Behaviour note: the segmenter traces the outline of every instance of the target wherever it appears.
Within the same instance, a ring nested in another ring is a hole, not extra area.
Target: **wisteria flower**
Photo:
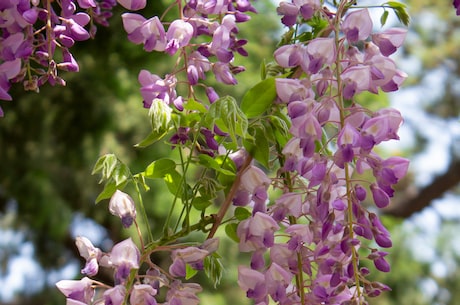
[[[125,30],[128,34],[128,39],[132,42],[136,44],[144,44],[144,50],[148,52],[155,50],[160,52],[165,50],[167,42],[166,38],[166,34],[163,25],[157,16],[155,16],[147,20],[147,19],[142,16],[138,14],[130,13],[124,13],[122,16],[123,26]]]
[[[157,304],[156,300],[154,296],[157,294],[157,290],[152,287],[151,285],[143,284],[136,284],[135,286],[134,284],[130,297],[130,304],[133,305],[155,305]]]
[[[112,215],[117,216],[121,219],[123,226],[126,228],[130,227],[134,221],[136,217],[136,209],[134,201],[129,195],[117,189],[116,192],[112,196],[109,203],[109,210]]]
[[[93,281],[87,277],[85,277],[80,280],[62,280],[56,283],[57,288],[64,294],[69,302],[71,300],[80,302],[83,304],[90,304],[95,292],[93,286],[92,288]]]
[[[89,276],[93,276],[97,274],[99,269],[98,260],[101,257],[102,253],[100,249],[95,247],[88,238],[79,235],[76,239],[76,245],[78,249],[81,256],[86,260],[86,264],[84,268],[80,272]]]
[[[394,53],[403,43],[405,39],[407,33],[407,29],[399,28],[390,28],[380,33],[372,34],[372,41],[379,47],[380,51],[384,56],[388,56]]]
[[[342,24],[341,28],[349,42],[352,43],[359,41],[366,40],[372,32],[372,20],[369,13],[368,9],[358,10],[354,11],[346,16]]]
[[[123,285],[116,285],[116,286],[105,291],[103,295],[105,304],[116,305],[122,305],[126,294],[126,287]]]
[[[129,10],[139,10],[145,8],[147,0],[117,0],[117,2],[123,6],[125,8]]]
[[[112,266],[116,267],[116,272],[115,277],[117,282],[121,283],[125,281],[129,274],[132,269],[139,269],[140,252],[136,245],[133,242],[131,238],[129,238],[117,244],[112,248],[109,257],[109,262]]]
[[[165,50],[168,54],[173,55],[177,52],[178,49],[183,47],[187,45],[192,37],[194,31],[193,26],[189,23],[185,21],[181,20],[174,20],[169,27],[166,34],[167,44]]]

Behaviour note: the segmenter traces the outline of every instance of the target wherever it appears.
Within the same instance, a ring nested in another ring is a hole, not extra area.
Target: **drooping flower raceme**
[[[155,241],[151,235],[146,244],[139,235],[140,250],[131,238],[115,244],[110,252],[105,253],[80,236],[76,244],[86,263],[82,273],[92,277],[102,268],[112,268],[114,276],[114,285],[105,285],[88,279],[77,283],[57,283],[69,302],[120,304],[124,302],[155,305],[160,297],[167,304],[199,304],[200,285],[190,281],[196,272],[203,271],[210,277],[218,278],[219,263],[214,229],[220,226],[227,208],[233,203],[234,216],[225,221],[227,234],[238,241],[238,251],[250,253],[248,265],[238,267],[238,284],[256,304],[366,304],[366,298],[376,296],[390,288],[368,278],[370,270],[362,266],[361,259],[368,259],[379,271],[388,272],[387,252],[380,249],[392,247],[391,237],[373,209],[388,207],[394,194],[394,185],[407,173],[408,161],[400,157],[381,158],[374,149],[382,142],[399,139],[398,130],[403,121],[400,112],[391,108],[372,111],[359,104],[356,98],[362,92],[378,93],[398,90],[405,77],[390,57],[403,43],[406,30],[392,29],[374,34],[371,13],[366,9],[356,9],[346,1],[339,1],[336,7],[322,7],[321,1],[313,0],[282,1],[277,11],[283,24],[290,28],[275,52],[271,71],[264,71],[266,79],[250,91],[240,105],[230,97],[220,97],[216,90],[205,83],[208,74],[213,73],[217,81],[230,85],[237,85],[236,75],[245,68],[234,65],[237,54],[246,56],[246,40],[238,38],[238,23],[248,21],[255,10],[248,0],[229,0],[215,1],[192,0],[175,2],[167,11],[177,6],[179,18],[168,20],[169,14],[147,18],[131,12],[123,14],[123,25],[130,42],[143,45],[146,51],[164,52],[177,59],[170,72],[160,76],[144,69],[138,75],[144,107],[148,109],[152,132],[142,144],[154,142],[173,129],[171,143],[181,162],[166,158],[154,161],[141,173],[126,177],[129,183],[149,189],[145,179],[164,179],[173,198],[172,209],[180,205],[180,214],[171,210],[160,238]],[[68,0],[64,16],[72,20],[59,27],[59,43],[70,45],[84,36],[86,17],[80,16]],[[136,218],[135,205],[130,196],[117,189],[110,200],[109,211],[120,219],[127,228]],[[22,46],[21,36],[11,38],[11,46],[4,51],[13,67],[18,56],[28,50]],[[156,251],[170,252],[170,265],[166,268],[158,266],[154,260]],[[194,166],[203,169],[194,186],[186,173]],[[217,214],[209,212],[212,201],[222,198],[226,197]],[[130,9],[141,7],[145,2],[131,0],[120,3]],[[191,232],[209,232],[208,240],[197,242]],[[76,70],[72,57],[65,53],[65,68]],[[103,176],[120,164],[104,164]],[[48,81],[58,82],[59,78],[54,71],[47,74]],[[95,288],[102,290],[98,300],[93,300]],[[40,49],[43,63],[47,62],[46,49]],[[81,0],[81,5],[91,7],[95,2]],[[265,105],[249,104],[247,96]],[[312,31],[304,34],[305,22]],[[179,215],[176,224],[172,224],[173,215]],[[199,91],[206,95],[207,101],[201,99]],[[150,223],[145,219],[146,232]],[[195,215],[200,220],[193,224]]]

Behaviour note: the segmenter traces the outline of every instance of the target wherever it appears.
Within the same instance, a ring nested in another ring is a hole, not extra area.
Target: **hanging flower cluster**
[[[169,143],[179,157],[154,160],[141,172],[134,174],[112,154],[102,156],[96,163],[93,173],[100,174],[105,187],[96,201],[110,198],[108,212],[120,218],[123,228],[136,227],[138,243],[129,238],[116,244],[107,253],[96,247],[86,237],[77,237],[76,245],[85,263],[82,280],[63,280],[56,284],[70,304],[198,304],[201,286],[190,279],[201,270],[217,284],[222,274],[216,232],[225,223],[225,232],[238,243],[239,252],[251,253],[250,262],[238,267],[238,285],[255,304],[367,304],[366,298],[377,296],[390,288],[384,284],[371,281],[368,275],[372,272],[363,261],[371,262],[380,272],[390,272],[386,249],[392,246],[391,236],[378,217],[378,209],[387,207],[394,195],[394,186],[407,172],[409,161],[397,156],[382,158],[375,149],[380,143],[399,139],[398,130],[404,120],[395,108],[372,110],[359,103],[358,96],[364,92],[375,94],[397,91],[407,76],[397,66],[391,57],[403,44],[407,29],[391,28],[376,33],[369,9],[355,6],[358,1],[285,0],[280,3],[276,11],[287,30],[274,53],[274,62],[263,66],[262,81],[249,90],[239,103],[231,96],[222,97],[206,82],[209,75],[225,85],[237,85],[236,75],[245,69],[234,64],[234,57],[248,55],[244,47],[247,41],[238,37],[238,23],[247,22],[256,11],[250,0],[173,0],[166,12],[177,12],[177,18],[165,20],[172,14],[149,17],[130,12],[121,15],[128,40],[143,47],[146,52],[163,52],[178,59],[167,75],[161,76],[146,70],[139,71],[138,79],[144,108],[148,109],[152,132],[137,146],[145,148],[169,134]],[[57,70],[78,71],[78,65],[69,50],[75,43],[95,36],[95,22],[106,26],[115,0],[42,1],[10,0],[0,3],[0,99],[10,100],[9,89],[12,82],[24,82],[26,89],[37,90],[44,83],[65,85]],[[149,179],[160,179],[165,182],[172,199],[161,238],[154,240],[140,190],[149,191]],[[374,9],[383,9],[381,24],[385,23],[389,10],[393,10],[401,21],[407,25],[408,16],[403,4],[391,0]],[[137,10],[146,6],[146,0],[117,0],[127,10]],[[170,254],[169,267],[165,268],[153,260],[152,254],[162,251]],[[101,283],[93,278],[107,269],[113,273],[113,283]],[[137,201],[122,191],[129,183],[139,195]],[[191,232],[202,232],[200,239],[191,241]],[[137,221],[142,216],[142,227]]]
[[[65,85],[65,80],[58,75],[58,71],[79,72],[79,65],[69,50],[76,42],[88,40],[96,34],[96,24],[108,26],[108,20],[112,15],[111,10],[117,4],[115,0],[64,0],[60,1],[46,0],[42,1],[34,0],[5,0],[0,2],[0,100],[9,101],[13,99],[8,92],[12,83],[23,83],[24,89],[38,92],[40,87],[46,83],[53,85]],[[145,7],[145,0],[132,1],[120,0],[120,4],[129,9],[139,9]],[[4,115],[0,107],[0,116]]]
[[[293,38],[289,43],[278,48],[274,54],[276,62],[289,72],[290,78],[276,78],[276,90],[279,103],[285,105],[291,123],[289,131],[292,136],[281,151],[279,176],[271,183],[284,193],[268,206],[262,206],[267,196],[253,196],[250,201],[254,206],[252,216],[238,224],[239,251],[253,253],[250,267],[240,267],[239,285],[256,304],[269,304],[269,297],[280,304],[362,304],[365,296],[376,296],[389,289],[386,285],[366,280],[369,270],[361,267],[360,260],[364,257],[372,261],[378,270],[388,272],[390,268],[384,257],[389,254],[365,243],[361,239],[373,240],[379,247],[388,248],[392,245],[389,234],[375,213],[363,204],[369,194],[376,207],[383,208],[389,204],[394,192],[392,188],[407,172],[408,160],[398,157],[383,159],[375,153],[374,148],[381,142],[398,139],[397,132],[403,118],[396,109],[384,109],[374,112],[356,103],[355,96],[361,92],[397,91],[406,75],[397,69],[393,60],[388,57],[402,45],[407,30],[396,28],[372,35],[373,24],[368,9],[352,10],[347,1],[342,1],[335,12],[321,7],[319,1],[281,2],[278,10],[286,27],[295,25],[299,18],[308,20],[319,14],[327,20],[321,34],[306,42]],[[263,181],[268,178],[261,171],[258,178],[251,181]],[[372,173],[373,179],[363,175],[368,171]],[[264,198],[260,203],[258,197]]]

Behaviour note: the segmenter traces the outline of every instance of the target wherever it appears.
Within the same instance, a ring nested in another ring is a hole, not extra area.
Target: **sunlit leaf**
[[[144,175],[146,178],[153,179],[163,178],[166,174],[171,172],[175,170],[176,164],[173,160],[164,158],[165,159],[161,159],[154,161],[148,165],[144,172]]]
[[[257,116],[262,114],[269,109],[276,97],[275,78],[268,78],[260,82],[250,89],[245,94],[241,103],[241,109],[245,114],[249,118],[253,118]]]
[[[139,147],[142,148],[147,147],[151,145],[159,140],[165,136],[168,132],[169,131],[155,131],[151,130],[153,131],[145,138],[142,141],[135,145],[135,147]]]
[[[194,269],[188,264],[186,264],[186,274],[185,279],[190,279],[198,273],[198,270]]]

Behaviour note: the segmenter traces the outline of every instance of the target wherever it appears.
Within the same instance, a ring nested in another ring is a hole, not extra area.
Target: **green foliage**
[[[220,284],[223,274],[224,267],[221,261],[221,257],[216,253],[215,252],[210,255],[205,257],[204,262],[204,269],[205,273],[211,281],[213,284],[214,288],[215,288]]]
[[[392,8],[400,22],[404,24],[406,26],[408,26],[410,22],[410,17],[407,10],[407,6],[404,4],[400,2],[394,1],[389,1],[384,4],[386,4],[391,8]]]
[[[219,98],[219,99],[212,104],[211,105],[208,112],[204,118],[204,126],[205,126],[212,130],[215,124],[218,127],[224,132],[228,133],[232,141],[231,147],[235,149],[238,147],[237,137],[244,138],[247,136],[248,120],[246,116],[240,108],[234,98],[230,96]]]
[[[276,97],[275,78],[267,78],[262,81],[253,87],[245,94],[241,103],[241,109],[249,119],[260,115],[267,111],[271,106]]]

